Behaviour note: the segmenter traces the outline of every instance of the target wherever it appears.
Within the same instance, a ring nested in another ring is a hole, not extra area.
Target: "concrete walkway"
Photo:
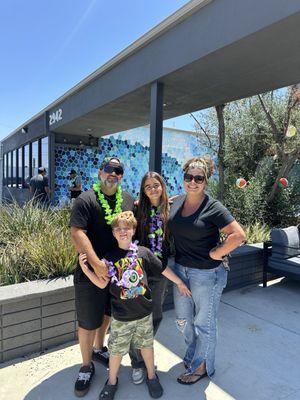
[[[184,344],[174,325],[174,310],[166,312],[155,344],[156,362],[158,366],[159,375],[165,391],[163,399],[170,400],[226,400],[230,399],[247,400],[300,400],[300,283],[284,280],[275,282],[266,289],[256,286],[229,292],[223,295],[219,316],[219,341],[217,350],[216,373],[212,381],[206,378],[194,385],[186,387],[176,383],[176,378],[183,370],[181,360],[184,350]],[[19,400],[67,400],[76,398],[73,393],[74,380],[80,365],[80,352],[77,344],[71,342],[69,346],[59,347],[40,355],[14,360],[14,362],[3,363],[0,367],[0,399]],[[125,357],[119,378],[120,385],[115,400],[139,400],[150,399],[145,384],[134,386],[130,381],[129,358]],[[98,394],[106,379],[106,369],[97,363],[95,376],[91,389],[85,399],[89,400],[98,398]]]

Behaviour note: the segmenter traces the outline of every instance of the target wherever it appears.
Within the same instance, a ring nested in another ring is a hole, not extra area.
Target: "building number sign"
[[[59,109],[55,111],[50,114],[49,115],[49,124],[50,126],[57,122],[60,122],[58,121],[62,120],[62,110],[60,107]]]

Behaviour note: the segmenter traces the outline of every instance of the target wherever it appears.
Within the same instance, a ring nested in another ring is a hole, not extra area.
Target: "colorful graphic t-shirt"
[[[152,301],[150,291],[148,285],[147,274],[150,273],[155,276],[160,276],[164,269],[160,260],[148,249],[142,246],[138,246],[136,265],[132,268],[128,255],[129,251],[118,248],[105,255],[106,260],[113,262],[116,274],[115,275],[116,279],[111,279],[110,287],[112,314],[116,320],[125,321],[131,321],[143,318],[152,313]]]

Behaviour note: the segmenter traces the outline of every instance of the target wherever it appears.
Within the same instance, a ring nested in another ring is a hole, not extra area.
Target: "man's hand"
[[[105,281],[108,277],[108,270],[106,264],[101,260],[100,260],[96,263],[98,264],[93,264],[92,267],[96,275],[99,279],[104,279]]]

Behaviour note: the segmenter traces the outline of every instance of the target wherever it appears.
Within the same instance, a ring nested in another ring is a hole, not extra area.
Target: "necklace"
[[[159,208],[151,207],[150,213],[150,217],[149,232],[148,236],[150,244],[150,249],[152,253],[156,256],[160,258],[162,258],[162,250],[163,232],[162,228],[163,224]]]
[[[105,214],[105,219],[107,224],[110,225],[117,214],[118,214],[123,211],[122,210],[121,206],[123,201],[121,188],[119,185],[117,186],[116,197],[116,202],[114,210],[111,209],[106,198],[105,198],[103,192],[102,194],[100,183],[98,182],[93,185],[93,188],[98,197]]]
[[[138,285],[143,276],[143,272],[142,269],[138,263],[137,256],[138,250],[137,241],[130,244],[129,248],[129,252],[127,254],[126,259],[122,259],[117,262],[115,267],[114,262],[102,259],[105,263],[108,269],[108,274],[111,279],[111,283],[116,282],[116,286],[120,286],[123,288],[130,289]],[[116,277],[117,273],[119,273],[120,280]],[[126,260],[126,262],[122,262],[122,260]]]

